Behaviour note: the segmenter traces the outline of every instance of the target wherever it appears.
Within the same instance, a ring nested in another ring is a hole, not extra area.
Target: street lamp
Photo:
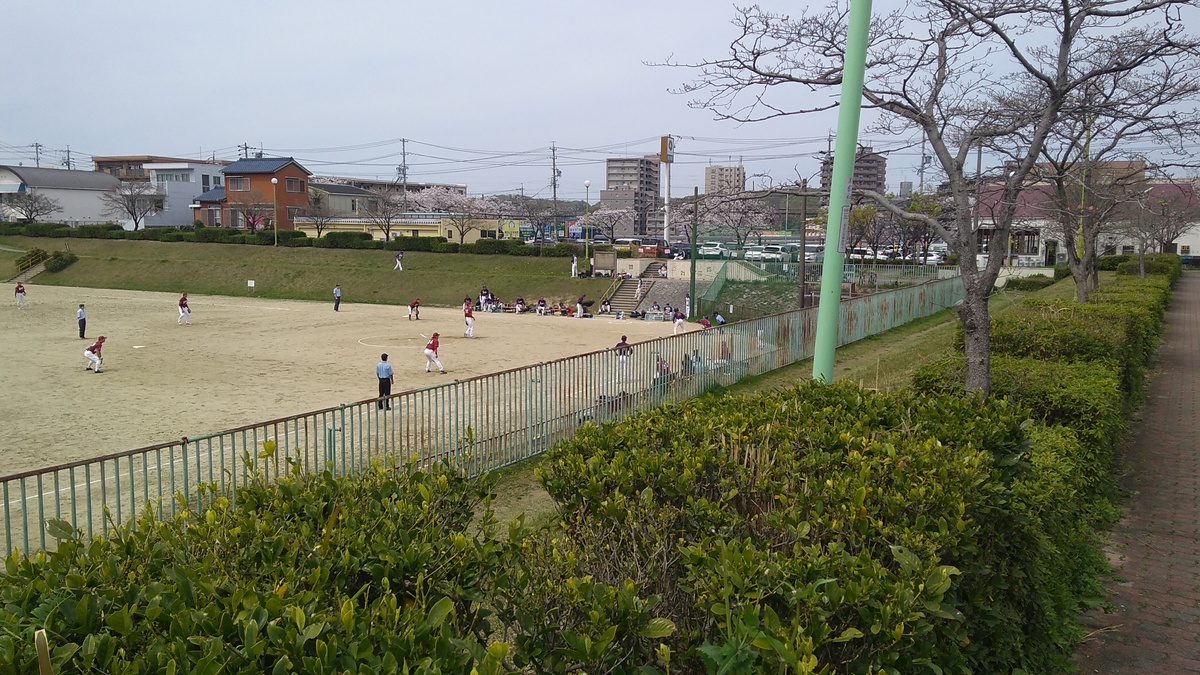
[[[277,191],[278,177],[272,177],[271,181],[273,193],[273,221],[274,241],[274,245],[278,246],[278,216]]]
[[[590,204],[590,180],[585,180],[585,201],[584,224],[585,246],[585,262],[589,261],[589,251],[590,233],[588,229],[588,215]],[[589,270],[591,269],[590,262],[589,264]]]

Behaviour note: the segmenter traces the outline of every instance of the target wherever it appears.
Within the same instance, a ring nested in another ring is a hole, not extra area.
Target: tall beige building
[[[741,165],[735,166],[709,166],[705,167],[704,188],[705,194],[736,192],[741,192],[745,190],[745,168]]]
[[[855,190],[863,190],[868,189],[876,191],[882,194],[886,192],[886,155],[874,152],[871,146],[862,147],[857,149],[851,187]],[[833,156],[830,152],[823,161],[821,167],[821,177],[822,185],[827,192],[830,188],[833,169]]]
[[[632,209],[636,214],[631,231],[614,233],[619,237],[644,236],[661,233],[663,215],[659,208],[660,181],[659,176],[659,154],[632,158],[610,158],[606,160],[606,188],[600,191],[600,204],[602,208],[619,209]]]

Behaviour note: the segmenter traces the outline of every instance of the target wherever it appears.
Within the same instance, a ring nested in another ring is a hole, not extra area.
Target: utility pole
[[[558,213],[557,204],[557,195],[558,179],[561,175],[561,171],[557,170],[556,159],[556,143],[552,141],[551,149],[552,151],[552,179],[551,183],[552,189],[552,226],[557,234],[557,228],[558,222],[557,217]],[[570,233],[564,233],[565,235]]]
[[[407,194],[408,196],[406,149],[406,139],[402,138],[402,163],[398,170],[403,183],[403,196],[402,194],[404,212],[408,213],[408,205]]]
[[[236,147],[242,152],[242,158],[249,158],[249,153],[250,145],[244,143]]]
[[[70,170],[72,169],[71,151],[69,145],[67,145],[65,153],[66,153],[64,163],[67,169]]]
[[[43,145],[35,142],[32,146],[35,150],[35,163],[37,168],[40,168],[40,151]]]
[[[801,309],[806,307],[807,299],[806,276],[806,233],[807,227],[806,220],[807,214],[808,178],[803,178],[801,182],[802,218],[800,243],[801,241],[801,248],[799,262],[799,289],[800,293],[799,304]]]

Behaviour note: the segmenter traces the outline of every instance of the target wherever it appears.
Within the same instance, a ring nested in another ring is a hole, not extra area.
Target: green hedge
[[[358,249],[373,248],[373,239],[371,234],[366,232],[329,232],[317,240],[315,246],[327,248]]]
[[[1098,271],[1115,271],[1119,265],[1134,257],[1128,254],[1121,254],[1119,255],[1106,255],[1098,256],[1096,266]]]
[[[78,256],[72,252],[62,251],[55,251],[45,262],[45,268],[47,272],[54,273],[60,272],[70,265],[78,260]]]
[[[52,636],[53,658],[57,672],[136,673],[383,673],[400,672],[443,673],[497,673],[506,645],[483,646],[475,637],[490,633],[483,596],[498,564],[499,548],[474,540],[474,513],[488,491],[485,483],[464,481],[455,471],[416,467],[405,470],[375,467],[349,479],[325,473],[307,478],[292,476],[268,483],[261,478],[239,488],[235,507],[226,497],[206,494],[207,508],[158,523],[151,509],[136,528],[125,527],[107,540],[82,541],[66,521],[50,521],[50,531],[59,541],[57,550],[29,558],[9,557],[0,576],[0,665],[4,672],[37,672],[33,633],[42,627]]]
[[[1173,284],[1182,274],[1182,263],[1179,256],[1172,254],[1159,254],[1145,257],[1144,264],[1140,264],[1136,257],[1117,266],[1116,271],[1117,275],[1125,275],[1140,276],[1144,270],[1145,275],[1157,275],[1166,276]]]
[[[1007,280],[1004,287],[1006,290],[1023,291],[1036,291],[1054,284],[1056,280],[1043,274],[1037,274],[1025,277],[1015,277]]]
[[[496,600],[498,614],[523,626],[541,645],[552,644],[558,631],[588,627],[590,608],[554,579],[591,578],[613,582],[613,570],[636,570],[633,588],[679,629],[669,642],[681,672],[794,672],[802,663],[808,672],[967,672],[1062,672],[1081,633],[1072,621],[1081,607],[1077,591],[1095,592],[1095,569],[1104,562],[1094,546],[1058,547],[1087,529],[1079,486],[1089,483],[1061,453],[1075,451],[1070,434],[1033,435],[1022,409],[1004,401],[897,393],[871,393],[849,385],[805,384],[794,389],[740,397],[712,397],[664,407],[616,425],[586,428],[549,455],[538,475],[560,507],[565,527],[544,539],[529,534],[524,543],[534,554],[519,587],[546,603],[554,620],[539,629],[531,603],[518,593]],[[654,650],[654,642],[617,630],[615,638],[632,662]],[[1054,465],[1055,474],[1035,472],[1033,462]]]

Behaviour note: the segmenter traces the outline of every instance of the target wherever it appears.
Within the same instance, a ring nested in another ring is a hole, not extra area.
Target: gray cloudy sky
[[[410,181],[466,183],[472,193],[524,192],[550,197],[550,142],[559,145],[560,198],[583,198],[585,178],[592,181],[592,202],[603,182],[603,158],[656,153],[660,134],[679,135],[671,188],[674,197],[703,186],[703,165],[742,161],[749,173],[770,172],[776,181],[815,173],[826,136],[836,125],[835,114],[746,125],[713,121],[711,113],[688,108],[686,97],[667,92],[690,78],[688,71],[643,65],[672,56],[685,61],[721,55],[733,36],[734,5],[720,0],[672,1],[612,0],[602,3],[530,0],[343,1],[142,2],[101,3],[49,1],[11,3],[4,11],[6,30],[0,45],[0,62],[7,65],[0,95],[0,163],[33,163],[32,143],[43,144],[43,166],[62,162],[67,146],[82,169],[92,154],[155,154],[190,157],[236,158],[239,144],[261,145],[267,154],[295,156],[314,173],[394,178],[401,156],[400,138],[407,138]],[[909,148],[889,157],[889,186],[914,179],[918,150]],[[879,148],[899,148],[903,139],[863,139]],[[763,6],[789,10],[789,3],[767,1]]]

